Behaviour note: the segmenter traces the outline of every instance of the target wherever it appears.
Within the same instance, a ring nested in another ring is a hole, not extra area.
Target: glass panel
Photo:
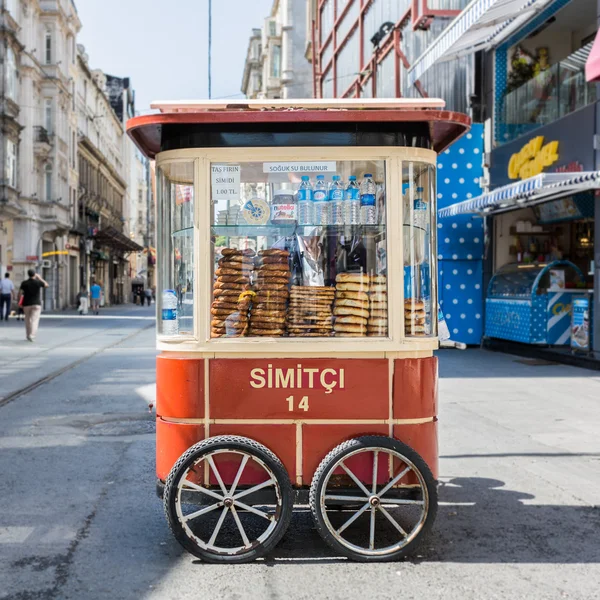
[[[333,89],[334,91],[333,69],[331,68],[323,75],[322,84],[322,98],[333,98],[334,96]]]
[[[359,74],[360,68],[359,62],[360,40],[358,30],[356,30],[351,36],[348,41],[338,53],[336,58],[337,64],[336,74],[337,76],[337,93],[340,97],[346,89],[352,84]]]
[[[433,166],[417,162],[402,163],[402,183],[404,218],[403,232],[404,282],[405,305],[404,310],[406,336],[437,336],[437,303],[435,249],[435,206],[432,205],[435,198],[435,172]]]
[[[395,67],[394,52],[392,49],[377,66],[376,91],[377,98],[391,98],[395,97],[395,83],[396,79],[395,74]]]
[[[387,276],[385,209],[385,161],[336,161],[215,163],[211,164],[213,297],[211,308],[211,337],[387,337]]]
[[[338,44],[341,44],[352,27],[357,23],[357,19],[360,13],[360,0],[353,0],[352,5],[348,8],[348,12],[344,16],[338,24],[336,33]],[[338,1],[338,15],[340,15],[343,9],[342,3]]]
[[[323,68],[327,67],[329,61],[333,55],[333,49],[334,45],[332,39],[324,50],[323,49],[321,60],[321,64]]]
[[[585,59],[591,50],[593,42],[591,42],[564,60],[551,66],[515,89],[508,91],[503,100],[499,144],[511,141],[540,127],[556,120],[596,101],[596,84],[585,82]],[[532,74],[536,71],[533,66],[529,66]]]
[[[323,5],[321,9],[321,20],[320,41],[321,45],[323,44],[332,30],[334,25],[334,0],[326,0]]]
[[[158,335],[170,337],[185,335],[189,336],[194,334],[193,310],[194,297],[194,161],[163,164],[158,170],[157,179],[158,202],[158,254],[161,258],[158,267],[158,288],[160,292],[157,297],[159,319],[158,324]]]

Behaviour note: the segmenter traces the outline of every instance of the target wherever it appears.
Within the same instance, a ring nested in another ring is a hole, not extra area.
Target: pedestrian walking
[[[4,279],[0,280],[0,320],[8,320],[11,310],[11,306],[14,295],[14,285],[10,278],[8,271],[5,275]]]
[[[91,309],[94,314],[97,315],[99,314],[100,301],[101,297],[101,286],[93,280],[90,288],[91,300]]]
[[[146,300],[148,306],[151,306],[152,296],[152,290],[149,288],[147,288],[144,292]]]
[[[88,315],[88,307],[89,303],[88,294],[85,286],[82,286],[80,291],[77,296],[78,306],[78,311],[80,315]]]
[[[42,308],[41,303],[41,288],[48,288],[48,283],[38,275],[34,269],[29,269],[28,274],[29,278],[21,283],[19,294],[19,302],[21,302],[25,316],[26,338],[28,341],[33,342],[37,333]]]
[[[137,291],[137,295],[139,302],[140,306],[143,306],[144,304],[144,299],[143,288],[139,287]]]

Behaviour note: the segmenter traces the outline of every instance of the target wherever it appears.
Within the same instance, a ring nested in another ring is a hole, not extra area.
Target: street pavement
[[[477,350],[440,352],[440,508],[434,532],[414,558],[397,563],[357,564],[336,557],[318,536],[306,507],[298,509],[287,534],[269,559],[246,565],[226,566],[203,564],[184,552],[170,534],[154,486],[154,416],[149,408],[154,398],[154,306],[107,309],[98,317],[61,314],[43,316],[36,343],[25,342],[23,323],[0,323],[0,596],[1,600],[190,599],[369,599],[546,600],[563,599],[592,600],[600,597],[600,374],[562,365],[530,365],[516,357]]]

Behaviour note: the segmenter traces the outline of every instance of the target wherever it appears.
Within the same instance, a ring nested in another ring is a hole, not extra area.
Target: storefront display
[[[514,264],[504,265],[491,279],[487,292],[485,333],[486,337],[510,340],[529,344],[560,345],[569,345],[571,341],[571,310],[574,296],[581,293],[584,280],[582,272],[573,264],[567,261],[557,261],[552,263],[532,264],[528,265]]]

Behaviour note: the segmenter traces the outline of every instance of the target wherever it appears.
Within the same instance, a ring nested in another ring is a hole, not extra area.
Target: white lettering
[[[258,368],[252,370],[250,374],[252,379],[249,384],[254,388],[259,389],[264,387],[266,382],[264,376],[265,370]]]

